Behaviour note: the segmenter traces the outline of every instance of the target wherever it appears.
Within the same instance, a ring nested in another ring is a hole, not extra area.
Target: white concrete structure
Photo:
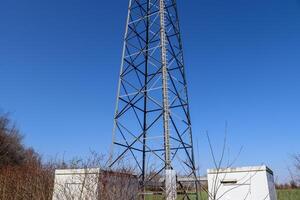
[[[53,195],[53,200],[67,200],[71,199],[74,200],[81,200],[85,199],[98,200],[99,198],[99,184],[100,168],[95,168],[93,169],[73,169],[55,170],[55,179]]]
[[[258,166],[254,167],[231,168],[215,170],[217,169],[211,169],[207,171],[208,177],[208,188],[210,196],[210,200],[277,200],[275,186],[274,182],[273,173],[268,167],[264,166]]]

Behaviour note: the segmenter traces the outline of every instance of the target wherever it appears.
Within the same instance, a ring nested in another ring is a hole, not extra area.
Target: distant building
[[[177,177],[177,179],[184,187],[188,188],[193,189],[194,185],[194,183],[195,179],[192,177]],[[207,188],[207,177],[205,176],[199,176],[197,177],[198,187],[200,189]]]
[[[197,179],[201,185],[207,185],[207,176],[198,176]],[[184,177],[178,177],[178,181],[182,182],[182,183],[194,181],[194,178]]]

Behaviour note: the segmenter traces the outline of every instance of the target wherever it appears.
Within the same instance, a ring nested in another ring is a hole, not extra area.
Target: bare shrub
[[[0,115],[0,166],[11,165],[18,165],[23,164],[23,163],[26,159],[26,150],[22,143],[23,136],[19,133],[19,131],[13,123],[12,123],[7,114],[3,115]]]
[[[0,199],[11,200],[30,200],[34,199],[45,200],[50,200],[52,196],[53,180],[53,170],[50,166],[48,167],[39,165],[35,163],[28,163],[21,166],[9,166],[1,167],[0,172]]]
[[[258,176],[258,172],[260,169],[256,171],[247,171],[240,177],[236,178],[233,180],[229,179],[231,178],[230,174],[234,168],[235,163],[238,159],[241,154],[243,147],[241,147],[236,156],[232,159],[225,153],[229,154],[227,126],[227,122],[225,126],[225,132],[221,152],[219,158],[216,156],[214,147],[208,133],[206,133],[211,155],[215,169],[214,170],[210,170],[207,172],[212,174],[212,179],[209,179],[209,174],[208,175],[208,186],[210,189],[207,194],[209,200],[214,200],[227,199],[227,195],[235,190],[239,193],[241,199],[248,199],[250,196],[252,191],[249,183],[251,183],[252,179],[256,176]],[[276,196],[275,188],[269,188],[270,192],[260,199],[255,200],[262,200]],[[244,191],[242,194],[242,190],[238,190],[245,184],[247,188]],[[227,184],[231,187],[222,187]],[[205,188],[201,189],[206,190]],[[226,160],[226,156],[228,159]]]
[[[299,188],[300,186],[300,154],[298,154],[294,156],[295,165],[296,173],[296,181],[295,179],[296,184],[298,183]]]
[[[28,200],[37,199],[44,200],[51,199],[53,184],[53,164],[42,164],[40,156],[31,148],[26,148],[22,143],[23,137],[20,132],[8,117],[7,113],[0,115],[0,199],[11,200]]]

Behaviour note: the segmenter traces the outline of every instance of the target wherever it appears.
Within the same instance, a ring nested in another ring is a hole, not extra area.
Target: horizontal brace
[[[174,109],[175,108],[189,106],[186,104],[182,104],[184,105],[169,106],[169,109]],[[164,108],[160,108],[158,109],[154,109],[145,111],[148,113],[160,111],[164,110],[162,109]]]
[[[170,150],[173,150],[171,151],[175,150],[188,149],[193,148],[191,147],[178,147],[176,148],[170,148]],[[165,151],[165,149],[154,149],[156,150],[147,151],[149,150],[145,151],[146,153],[153,152],[158,152]]]
[[[141,152],[142,152],[144,151],[139,149],[132,147],[116,142],[113,143],[115,144],[129,149],[135,150]]]
[[[158,13],[158,11],[156,12],[150,13],[149,15],[141,16],[140,17],[140,18],[133,20],[128,23],[129,25],[140,21],[145,20],[145,19],[150,17]]]

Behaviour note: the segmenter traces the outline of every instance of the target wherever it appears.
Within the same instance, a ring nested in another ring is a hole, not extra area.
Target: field
[[[300,189],[296,190],[280,190],[277,192],[278,200],[300,200]]]
[[[296,190],[295,190],[289,189],[291,190],[279,190],[277,191],[277,195],[278,199],[276,200],[300,200],[300,189]],[[147,200],[161,200],[163,199],[159,196],[154,196],[150,197],[151,196],[147,197]],[[200,200],[207,200],[208,198],[207,199],[207,194],[203,193],[201,193],[201,195],[202,199]],[[180,197],[179,198],[180,200]]]

